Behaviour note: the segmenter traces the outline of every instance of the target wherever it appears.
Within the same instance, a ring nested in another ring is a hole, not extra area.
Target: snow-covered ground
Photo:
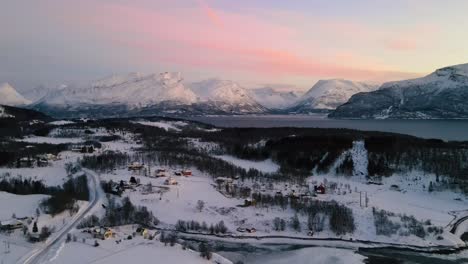
[[[60,120],[56,121],[50,122],[48,124],[52,125],[56,125],[60,126],[61,125],[74,124],[75,122],[68,120]]]
[[[79,143],[83,142],[83,139],[79,138],[64,138],[48,137],[36,136],[33,136],[22,139],[17,140],[19,141],[31,143],[39,143],[58,144],[65,144],[70,143],[72,144]]]
[[[185,122],[181,121],[136,121],[133,123],[143,124],[141,125],[156,127],[164,129],[167,131],[172,130],[177,131],[181,131],[181,127],[183,127],[189,125]]]
[[[217,155],[213,157],[215,157],[223,160],[233,164],[239,167],[246,169],[246,170],[251,169],[256,169],[263,172],[268,173],[272,173],[277,172],[280,167],[279,165],[275,163],[270,159],[269,159],[262,161],[253,161],[241,159],[228,155]]]
[[[23,217],[28,217],[34,215],[39,205],[42,200],[48,197],[47,195],[17,195],[5,192],[0,192],[0,222],[11,219],[13,214],[20,218]]]
[[[308,188],[288,182],[270,182],[266,179],[235,181],[239,186],[251,187],[253,191],[273,194],[280,192],[285,196],[294,189],[299,192],[311,190],[314,185],[327,185],[336,184],[336,189],[327,188],[327,193],[313,198],[323,201],[336,201],[352,209],[357,230],[352,234],[337,236],[330,231],[327,225],[324,231],[315,233],[313,238],[338,238],[423,246],[446,245],[454,246],[461,243],[460,239],[450,234],[445,230],[440,240],[429,234],[424,240],[413,235],[405,236],[394,235],[389,237],[376,234],[372,207],[403,215],[413,216],[420,221],[430,220],[434,226],[446,227],[454,218],[453,213],[466,210],[466,200],[463,195],[450,191],[428,191],[429,181],[436,182],[435,175],[423,175],[419,170],[384,178],[381,185],[367,183],[367,152],[363,142],[358,141],[343,155],[351,155],[354,167],[353,177],[346,177],[330,173],[312,176],[307,179]],[[130,171],[125,167],[116,169],[110,172],[100,174],[101,180],[128,181],[132,175],[140,180],[141,186],[124,192],[122,196],[128,196],[134,204],[147,207],[161,222],[161,227],[171,228],[179,220],[205,222],[209,225],[224,221],[230,232],[236,235],[245,234],[237,231],[238,227],[253,227],[257,229],[256,236],[278,235],[303,238],[307,236],[307,217],[299,214],[302,231],[294,231],[288,224],[285,231],[274,231],[272,221],[276,217],[289,221],[295,212],[290,208],[282,209],[278,207],[263,208],[257,207],[239,207],[245,200],[227,196],[219,191],[213,179],[225,175],[208,175],[192,168],[193,177],[175,176],[174,172],[188,168],[160,166],[152,164],[151,172],[158,168],[166,168],[166,177],[152,178]],[[101,242],[99,247],[93,247],[94,239],[84,243],[80,240],[62,245],[50,257],[51,263],[97,263],[138,262],[154,258],[165,259],[165,263],[208,263],[195,252],[181,250],[180,246],[166,247],[158,242],[139,239],[125,240],[120,244],[115,243],[115,239]],[[319,247],[297,250],[279,255],[274,254],[248,259],[249,263],[361,263],[365,259],[352,251]],[[68,178],[64,167],[66,163],[74,162],[84,154],[67,151],[63,151],[60,160],[52,161],[48,167],[34,168],[0,168],[0,176],[14,177],[20,176],[44,181],[49,186],[62,185]],[[14,212],[18,217],[34,215],[40,201],[47,196],[35,195],[21,196],[0,192],[0,220],[10,218]],[[101,151],[110,150],[132,153],[140,146],[135,135],[121,132],[93,129],[91,135],[118,135],[119,139],[109,142],[103,142]],[[227,155],[213,156],[245,169],[253,168],[266,173],[276,172],[280,167],[271,160],[257,161],[243,160]],[[67,131],[71,134],[77,132],[81,137],[59,137],[62,131],[57,129],[48,137],[30,137],[24,140],[28,142],[45,142],[54,144],[85,141],[86,136],[79,131]],[[70,218],[67,211],[54,217],[44,214],[39,216],[38,224],[52,226],[58,229],[66,225]],[[17,249],[5,259],[12,260],[14,254],[21,256],[28,249],[28,245],[17,231],[8,241],[17,243]],[[189,142],[193,148],[206,151],[219,150],[217,144],[189,138]],[[180,130],[184,125],[173,122],[162,122],[149,122],[167,130]],[[179,184],[170,186],[163,184],[168,177],[174,178]],[[201,211],[196,208],[199,200],[204,201],[204,206]],[[104,210],[99,206],[93,213],[100,216]],[[152,187],[152,191],[144,191],[149,182]],[[80,202],[80,207],[85,207],[87,202]],[[364,201],[367,194],[368,200],[367,208]],[[13,200],[15,207],[11,206]]]
[[[214,253],[213,258],[209,261],[200,257],[198,252],[187,249],[184,250],[179,244],[173,246],[165,245],[157,240],[145,240],[140,235],[130,240],[123,239],[123,232],[117,232],[117,238],[106,240],[98,240],[99,246],[94,246],[95,239],[87,238],[83,244],[82,238],[76,242],[63,243],[56,255],[49,259],[49,263],[57,264],[62,263],[76,264],[87,263],[99,263],[103,264],[120,263],[135,263],[135,264],[152,262],[159,263],[183,263],[204,264],[208,263],[231,264],[233,263]],[[119,245],[114,241],[122,239]],[[76,234],[81,237],[80,234]]]

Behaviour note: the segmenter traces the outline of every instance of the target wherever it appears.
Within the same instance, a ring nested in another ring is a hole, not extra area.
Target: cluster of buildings
[[[60,154],[55,155],[50,153],[46,153],[48,154],[43,154],[37,155],[33,157],[29,156],[30,157],[23,157],[18,159],[17,162],[17,167],[32,167],[36,166],[41,167],[48,166],[50,162],[59,160],[61,159]]]
[[[117,232],[116,232],[110,228],[102,226],[98,227],[94,227],[83,230],[82,232],[85,233],[91,234],[93,238],[97,239],[106,240],[116,238],[117,234]],[[149,239],[153,237],[154,236],[149,229],[141,227],[138,227],[133,234],[141,236],[145,239]]]
[[[164,182],[165,185],[177,185],[178,183],[174,176],[182,176],[189,177],[193,176],[193,174],[191,170],[186,169],[173,171],[173,176],[169,176],[169,175],[168,171],[164,168],[159,168],[157,169],[153,172],[151,172],[149,166],[145,166],[145,164],[143,163],[137,162],[133,162],[129,165],[128,166],[128,170],[134,172],[140,173],[142,171],[146,171],[145,175],[152,178],[160,178],[167,177],[167,178]]]

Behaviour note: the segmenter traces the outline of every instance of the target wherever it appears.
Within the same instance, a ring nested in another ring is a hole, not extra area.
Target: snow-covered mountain
[[[252,98],[265,107],[271,109],[283,109],[288,107],[294,104],[298,99],[301,95],[299,92],[291,91],[288,92],[278,91],[273,88],[269,87],[259,88],[250,90]]]
[[[57,90],[65,89],[68,86],[64,84],[61,85],[56,87],[50,87],[45,85],[41,85],[34,87],[30,89],[21,91],[21,93],[24,97],[33,102],[37,102],[38,101],[48,94]]]
[[[184,87],[180,73],[168,73],[145,75],[137,73],[132,73],[127,75],[116,75],[93,82],[87,87],[65,87],[48,94],[37,103],[55,106],[69,106],[92,105],[125,105],[130,108],[143,107],[163,102],[173,102],[179,104],[190,104],[196,102],[196,96],[191,90]]]
[[[50,92],[34,104],[35,108],[57,116],[75,116],[79,115],[104,116],[139,115],[169,114],[174,115],[197,114],[228,114],[259,113],[264,112],[266,109],[252,99],[246,89],[231,81],[209,80],[188,85],[184,85],[181,73],[167,73],[145,75],[137,73],[133,73],[125,75],[116,75],[97,81],[85,86],[77,87],[61,87]]]
[[[289,110],[290,112],[297,113],[304,113],[325,110],[332,110],[344,103],[354,94],[362,92],[367,92],[375,90],[378,86],[365,83],[339,79],[332,79],[330,80],[319,80],[311,89],[298,99],[298,100]]]
[[[209,105],[213,107],[229,113],[261,113],[267,110],[253,98],[247,89],[232,81],[226,80],[210,79],[190,84],[190,88],[197,94],[199,104]]]
[[[11,85],[7,83],[2,83],[4,84],[0,84],[0,104],[4,105],[13,106],[18,106],[27,105],[31,103],[31,101],[25,98],[14,89]]]
[[[387,118],[418,119],[451,118],[468,118],[468,64],[462,64],[439,69],[432,73],[424,77],[415,79],[386,83],[382,85],[380,89],[372,92],[354,95],[347,103],[337,108],[335,112],[331,113],[329,117],[340,118]]]

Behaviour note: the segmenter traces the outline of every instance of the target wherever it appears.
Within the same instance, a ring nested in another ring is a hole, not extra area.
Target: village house
[[[49,160],[48,160],[45,158],[37,157],[36,160],[37,166],[40,167],[48,166],[49,164]]]
[[[109,228],[100,227],[98,228],[94,228],[91,232],[94,238],[105,240],[107,239],[114,238],[115,236],[115,232]]]
[[[253,199],[245,199],[244,202],[244,207],[254,206],[256,205],[256,201]]]
[[[148,229],[147,228],[139,227],[136,229],[136,233],[140,235],[145,239],[148,239],[150,237],[150,233]]]
[[[32,167],[33,165],[34,160],[29,157],[23,157],[21,158],[17,161],[18,165],[18,167]]]
[[[60,156],[61,155],[55,155],[50,153],[46,153],[48,154],[38,155],[38,157],[44,159],[48,161],[56,161],[61,159]]]
[[[325,186],[322,184],[319,186],[314,186],[314,189],[315,193],[320,194],[325,194],[326,190]]]
[[[144,168],[144,164],[143,164],[139,162],[133,162],[129,165],[128,166],[128,170],[134,170],[132,171],[139,170],[140,170]]]
[[[183,170],[181,171],[182,175],[187,177],[192,176],[192,171],[190,170]]]
[[[4,221],[0,221],[0,230],[13,231],[11,230],[20,229],[24,226],[24,223],[21,221],[17,219],[13,218],[13,219],[6,220]]]
[[[75,144],[76,145],[72,145],[70,149],[72,152],[85,153],[93,153],[94,151],[94,147],[93,145],[89,145]]]
[[[164,183],[166,184],[164,185],[177,185],[178,183],[174,178],[170,177],[166,179]]]
[[[246,232],[251,233],[255,233],[256,231],[256,229],[252,227],[248,228],[246,228]]]
[[[155,172],[156,177],[166,177],[166,170],[164,169],[157,169]]]

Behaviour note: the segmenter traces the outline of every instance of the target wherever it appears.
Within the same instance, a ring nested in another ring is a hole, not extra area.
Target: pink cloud
[[[313,55],[320,49],[314,46],[301,47],[299,33],[296,28],[263,20],[252,15],[233,13],[212,9],[204,0],[197,0],[198,5],[165,10],[140,8],[134,6],[105,2],[93,3],[92,8],[79,9],[65,15],[67,23],[79,22],[79,26],[90,29],[101,39],[126,48],[131,54],[138,54],[138,59],[150,63],[161,64],[168,63],[185,66],[231,71],[255,72],[266,77],[275,78],[279,76],[303,76],[338,77],[357,79],[378,79],[387,76],[406,75],[374,63],[361,63],[368,60],[357,54],[348,54],[347,59],[342,59],[338,56],[328,58]],[[329,29],[330,34],[342,33],[347,35],[365,39],[383,39],[385,35],[358,24],[336,22],[321,22],[316,26]]]

